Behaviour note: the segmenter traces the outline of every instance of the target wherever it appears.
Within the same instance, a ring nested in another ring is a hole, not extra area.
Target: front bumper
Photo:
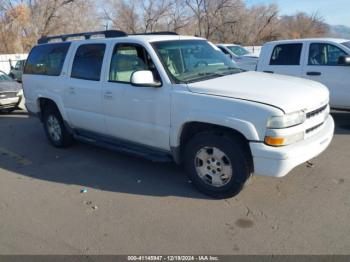
[[[333,118],[329,115],[321,131],[312,137],[294,144],[283,147],[272,147],[265,144],[252,142],[250,146],[253,158],[255,175],[279,177],[282,177],[286,175],[295,167],[321,154],[330,144],[334,133],[334,127],[335,127]]]
[[[0,110],[4,109],[8,109],[17,107],[21,100],[21,97],[18,96],[16,97],[1,99],[0,100]]]

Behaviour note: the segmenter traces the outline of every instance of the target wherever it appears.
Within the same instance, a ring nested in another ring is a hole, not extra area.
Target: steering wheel
[[[208,66],[208,63],[205,61],[201,61],[197,62],[197,64],[195,66],[195,68],[200,67],[204,67]]]

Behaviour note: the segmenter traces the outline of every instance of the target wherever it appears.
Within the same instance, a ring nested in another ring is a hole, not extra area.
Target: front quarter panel
[[[249,101],[210,95],[205,95],[191,92],[184,89],[174,91],[172,99],[172,119],[170,143],[171,147],[176,147],[180,145],[180,141],[182,129],[187,123],[196,122],[212,124],[233,129],[239,132],[249,141],[263,141],[265,135],[267,120],[272,115],[280,115],[284,114],[281,110],[268,105],[258,103]]]

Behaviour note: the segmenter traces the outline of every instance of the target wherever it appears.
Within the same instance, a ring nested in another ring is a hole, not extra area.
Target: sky
[[[312,14],[316,12],[323,17],[328,24],[335,25],[343,25],[350,26],[350,0],[244,0],[249,7],[255,4],[277,4],[280,9],[281,15],[291,15],[296,13],[300,11]]]

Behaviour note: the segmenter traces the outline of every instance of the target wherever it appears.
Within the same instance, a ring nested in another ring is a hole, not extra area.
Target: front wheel
[[[249,158],[250,156],[242,141],[238,138],[223,134],[218,134],[214,133],[201,133],[192,138],[185,148],[185,167],[190,178],[199,191],[215,198],[228,198],[237,195],[243,189],[244,185],[251,174],[251,170]]]

